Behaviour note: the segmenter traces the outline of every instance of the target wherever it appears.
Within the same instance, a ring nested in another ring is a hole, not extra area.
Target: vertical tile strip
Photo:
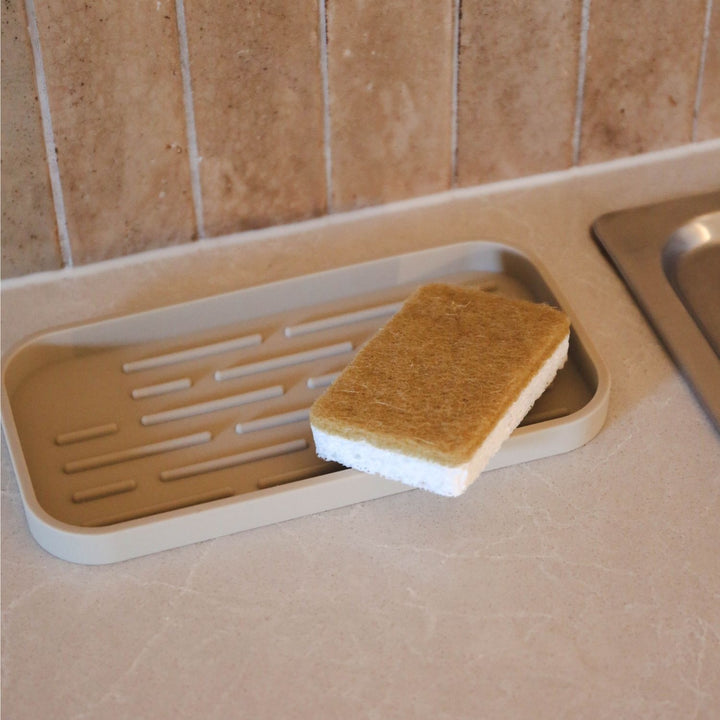
[[[451,127],[453,4],[434,0],[417,0],[409,13],[405,3],[366,0],[365,2],[328,2],[328,63],[332,116],[333,206],[336,211],[375,205],[449,189],[451,182]]]
[[[579,165],[581,146],[582,116],[583,112],[584,92],[587,58],[588,38],[588,34],[590,23],[590,18],[591,0],[583,0],[582,5],[580,35],[578,62],[578,73],[576,103],[572,150],[572,164],[575,166]]]
[[[698,126],[702,97],[702,93],[704,74],[710,31],[710,27],[713,4],[713,0],[707,0],[700,59],[698,70],[696,94],[693,110],[692,139],[693,143],[697,140],[698,132]]]
[[[462,0],[459,71],[457,185],[467,186],[564,169],[573,165],[573,137],[577,98],[577,76],[582,8],[580,0],[556,0],[544,3],[527,0],[499,3],[494,0]]]
[[[319,39],[321,74],[323,90],[324,142],[324,151],[326,186],[326,192],[327,196],[326,203],[328,213],[332,213],[332,164],[331,141],[331,124],[329,90],[329,76],[327,47],[328,43],[327,30],[327,0],[318,0],[319,16]]]
[[[62,183],[66,219],[74,264],[78,265],[189,241],[196,233],[192,197],[175,0],[135,0],[119,3],[89,2],[82,0],[33,0],[41,39],[47,90]]]
[[[199,157],[190,69],[188,40],[185,13],[184,0],[176,0],[176,12],[179,40],[181,68],[183,83],[183,92],[186,120],[192,194],[197,228],[197,236],[201,239],[206,237],[204,221],[202,193],[199,170],[200,157]]]
[[[36,80],[51,187],[55,210],[59,243],[62,261],[65,267],[73,267],[73,261],[59,167],[56,152],[56,147],[51,115],[47,86],[36,14],[34,0],[25,0],[29,31],[34,60]]]
[[[326,212],[326,165],[323,157],[324,143],[323,84],[321,74],[318,0],[286,3],[242,2],[235,0],[184,0],[199,157],[205,231],[209,237],[319,216]]]
[[[453,18],[454,26],[453,30],[452,69],[451,132],[451,187],[457,186],[457,166],[458,144],[458,106],[459,84],[460,42],[462,8],[461,6],[462,0],[453,0]]]
[[[691,142],[696,86],[707,0],[685,0],[681,3],[655,0],[593,0],[588,35],[587,65],[583,100],[580,163],[584,165],[679,146]]]
[[[2,180],[0,184],[2,224],[2,257],[0,268],[3,280],[33,272],[57,270],[63,266],[58,235],[56,214],[51,189],[38,95],[32,46],[29,34],[25,2],[3,4],[0,32],[2,55],[0,75],[2,119],[2,141],[0,145]]]

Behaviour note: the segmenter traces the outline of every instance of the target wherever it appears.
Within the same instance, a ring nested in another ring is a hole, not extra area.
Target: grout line
[[[692,130],[691,138],[694,143],[697,139],[697,134],[700,110],[701,109],[702,91],[704,79],[704,74],[710,31],[711,17],[713,4],[713,0],[707,0],[704,26],[701,49],[700,59],[698,68],[697,83],[695,101],[693,109]]]
[[[327,212],[331,213],[333,209],[332,191],[332,165],[331,142],[331,130],[329,84],[328,46],[327,25],[327,0],[319,0],[319,12],[320,60],[322,82],[324,113],[324,151],[326,186],[326,196]]]
[[[591,0],[583,0],[582,4],[581,19],[580,42],[578,61],[578,77],[576,97],[575,117],[572,144],[572,166],[578,166],[580,159],[581,137],[584,103],[584,95],[587,61],[588,37],[590,22],[590,14]]]
[[[183,84],[183,92],[186,120],[188,149],[193,201],[196,220],[198,238],[202,239],[206,237],[203,202],[199,168],[202,159],[199,155],[194,110],[194,104],[190,70],[189,48],[184,4],[184,0],[175,0],[177,24],[179,37],[181,68]]]
[[[451,112],[451,187],[455,187],[457,183],[458,139],[458,106],[459,84],[460,49],[460,35],[461,31],[460,27],[462,15],[462,0],[454,0],[453,7],[454,16],[453,43],[452,89]]]
[[[36,14],[34,0],[25,0],[28,26],[34,61],[36,82],[38,94],[51,189],[53,198],[61,257],[64,267],[73,268],[72,250],[67,223],[67,219],[52,122],[50,106]]]

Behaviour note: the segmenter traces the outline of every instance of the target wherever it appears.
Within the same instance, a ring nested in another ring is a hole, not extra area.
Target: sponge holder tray
[[[485,290],[560,306],[572,319],[569,362],[487,467],[496,468],[569,451],[592,439],[605,421],[609,391],[608,373],[571,309],[537,259],[500,242],[470,242],[395,256],[219,295],[159,309],[46,332],[25,340],[3,359],[2,400],[4,427],[30,531],[42,547],[64,560],[93,564],[113,562],[409,490],[406,485],[318,460],[307,418],[310,404],[416,287],[431,281],[477,284]]]

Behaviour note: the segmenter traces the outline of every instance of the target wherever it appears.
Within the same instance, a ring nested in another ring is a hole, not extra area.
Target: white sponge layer
[[[317,454],[324,459],[334,461],[367,473],[376,474],[419,488],[426,489],[445,496],[459,496],[476,479],[505,440],[519,424],[535,402],[543,393],[567,360],[569,341],[568,334],[515,400],[468,462],[457,466],[446,466],[417,457],[379,447],[363,440],[351,440],[311,427]]]

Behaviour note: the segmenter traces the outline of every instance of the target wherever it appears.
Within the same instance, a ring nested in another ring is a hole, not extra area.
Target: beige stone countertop
[[[137,311],[372,258],[459,241],[493,239],[533,251],[550,271],[607,365],[613,383],[604,429],[587,445],[563,455],[485,473],[460,499],[413,491],[111,565],[86,567],[56,559],[38,546],[28,532],[6,445],[2,448],[2,711],[7,720],[153,718],[428,718],[720,718],[720,438],[588,231],[592,219],[607,211],[720,187],[720,143],[713,142],[632,160],[467,190],[282,228],[265,230],[3,284],[2,298],[3,350],[26,334],[60,324]]]

